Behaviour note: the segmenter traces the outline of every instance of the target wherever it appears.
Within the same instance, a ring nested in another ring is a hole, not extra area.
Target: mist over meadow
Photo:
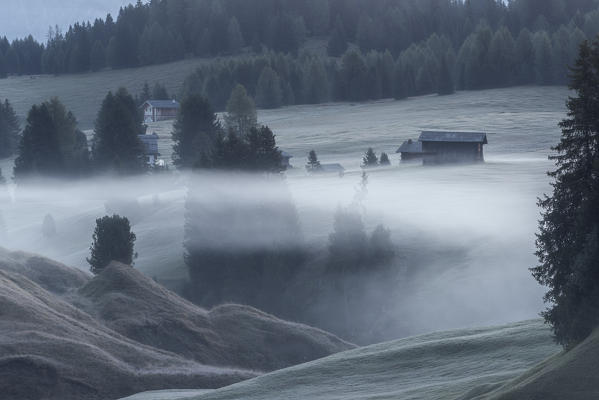
[[[1,246],[39,253],[85,270],[95,219],[114,212],[128,217],[137,236],[135,268],[184,294],[188,275],[183,259],[186,206],[190,192],[215,218],[205,220],[202,230],[207,233],[205,243],[233,252],[275,245],[308,249],[302,275],[289,285],[287,295],[318,291],[319,305],[304,302],[303,320],[334,331],[343,329],[331,322],[335,315],[327,315],[327,287],[318,289],[319,274],[311,270],[325,265],[337,210],[351,210],[359,215],[369,236],[380,224],[390,231],[395,254],[385,267],[394,272],[360,274],[360,300],[351,311],[357,341],[370,342],[454,327],[488,325],[536,317],[541,310],[543,289],[533,281],[527,268],[535,266],[534,235],[539,215],[535,199],[548,190],[549,146],[558,135],[556,124],[563,115],[564,88],[535,89],[522,88],[458,94],[450,98],[420,98],[402,102],[378,102],[355,105],[300,106],[260,113],[259,120],[273,128],[280,148],[293,154],[293,168],[283,178],[265,179],[262,175],[204,172],[191,175],[177,172],[130,178],[103,177],[65,182],[59,180],[8,185],[3,196]],[[392,166],[368,171],[365,186],[359,165],[366,146],[392,154],[404,139],[417,137],[419,128],[484,130],[490,132],[485,164],[428,168],[417,164],[399,164],[398,156],[392,155]],[[346,175],[306,175],[304,165],[309,149],[316,149],[322,162],[341,162],[346,168]],[[46,216],[51,214],[56,226],[56,236],[45,237],[41,227]],[[541,96],[546,100],[542,107],[535,100]]]

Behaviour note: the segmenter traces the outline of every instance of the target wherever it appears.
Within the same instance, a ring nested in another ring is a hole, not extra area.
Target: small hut
[[[471,163],[484,162],[484,155],[483,148],[488,142],[486,133],[478,132],[427,131],[423,131],[420,136],[419,141],[422,148],[423,161],[425,165],[435,164],[456,163]]]

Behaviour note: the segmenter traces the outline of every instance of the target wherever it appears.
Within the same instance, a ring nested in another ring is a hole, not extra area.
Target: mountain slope
[[[253,400],[285,399],[294,400],[409,399],[436,400],[456,398],[466,392],[482,385],[496,385],[513,378],[559,350],[552,341],[550,332],[541,321],[535,320],[495,328],[473,329],[436,333],[352,350],[309,363],[289,368],[207,393],[200,393],[192,399],[199,400],[229,400],[236,399]],[[188,398],[189,393],[164,392],[137,395],[131,398],[137,400],[166,400]]]

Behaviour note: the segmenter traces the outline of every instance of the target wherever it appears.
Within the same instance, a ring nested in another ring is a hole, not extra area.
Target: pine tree
[[[380,156],[380,165],[383,166],[387,166],[391,165],[390,159],[389,159],[388,155],[384,152],[382,152]]]
[[[17,149],[19,140],[19,123],[15,112],[8,100],[5,100],[5,102],[0,104],[0,159],[12,156]]]
[[[147,168],[144,155],[144,148],[138,136],[144,132],[141,115],[138,111],[135,101],[125,88],[121,88],[115,93],[109,92],[103,101],[96,120],[92,148],[92,158],[97,170],[115,172],[121,174],[133,174],[143,172]]]
[[[327,52],[329,56],[334,57],[338,57],[342,55],[347,51],[348,47],[348,43],[346,33],[341,18],[337,15],[335,26],[333,31],[329,39],[327,46]]]
[[[19,147],[18,156],[15,161],[14,174],[16,180],[32,176],[51,176],[56,177],[71,176],[80,176],[86,173],[88,169],[88,154],[87,141],[84,134],[77,129],[77,123],[73,114],[66,109],[57,98],[32,107],[28,115],[27,124],[23,132]]]
[[[565,346],[576,344],[588,336],[599,324],[599,206],[599,113],[599,40],[590,44],[586,42],[581,46],[578,60],[572,70],[570,87],[577,93],[567,101],[568,118],[561,122],[562,134],[561,141],[554,149],[558,154],[550,158],[556,161],[557,169],[549,174],[554,179],[552,195],[546,196],[539,201],[543,214],[537,239],[537,254],[540,264],[531,270],[539,283],[549,288],[544,299],[550,306],[543,314],[546,321],[551,324],[557,341]]]
[[[101,41],[96,41],[93,46],[91,50],[90,57],[90,67],[92,71],[98,71],[102,69],[106,66],[106,52],[104,46]]]
[[[309,152],[308,158],[308,162],[306,166],[307,171],[310,172],[316,172],[320,170],[321,168],[321,164],[319,161],[316,153],[314,149]]]
[[[128,218],[117,215],[107,216],[96,220],[96,226],[94,231],[90,248],[91,253],[87,261],[91,267],[91,273],[98,274],[113,261],[120,262],[131,266],[137,255],[134,251],[134,246],[136,239],[136,235],[131,232],[131,228]]]
[[[363,168],[370,168],[377,167],[379,164],[378,158],[376,154],[372,148],[368,148],[368,149],[363,158],[362,167]]]
[[[285,169],[282,164],[282,157],[281,152],[276,145],[276,139],[274,134],[271,129],[265,126],[259,128],[253,127],[248,134],[247,138],[249,154],[246,158],[248,161],[248,169],[253,171],[275,173],[279,173]]]
[[[166,88],[158,82],[156,82],[152,90],[152,92],[151,99],[156,100],[170,100],[170,97]]]
[[[280,78],[274,70],[268,66],[266,66],[261,73],[257,83],[256,94],[257,105],[265,109],[273,109],[278,108],[282,105],[283,99],[283,95]]]
[[[178,116],[173,128],[172,136],[174,144],[173,149],[173,159],[174,163],[178,168],[185,169],[209,166],[216,140],[221,130],[221,127],[218,119],[207,99],[199,95],[188,95],[182,102]]]
[[[441,63],[439,71],[438,86],[437,93],[440,95],[449,95],[455,93],[455,85],[452,73],[447,62],[447,57],[443,57]]]
[[[245,135],[253,128],[257,126],[257,114],[255,104],[252,98],[248,95],[244,86],[239,84],[238,84],[231,93],[226,109],[227,112],[224,119],[227,129],[232,130],[239,135]]]

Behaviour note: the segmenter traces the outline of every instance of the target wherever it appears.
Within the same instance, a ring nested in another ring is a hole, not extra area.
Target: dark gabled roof
[[[155,108],[168,109],[178,109],[180,108],[180,104],[175,100],[148,100],[141,106],[143,107],[147,104]]]
[[[421,142],[442,142],[465,143],[475,143],[488,144],[487,137],[486,133],[478,132],[463,132],[441,131],[422,131],[419,140]]]
[[[397,153],[401,153],[418,154],[422,153],[422,143],[419,141],[414,141],[412,139],[405,141],[396,152]]]

